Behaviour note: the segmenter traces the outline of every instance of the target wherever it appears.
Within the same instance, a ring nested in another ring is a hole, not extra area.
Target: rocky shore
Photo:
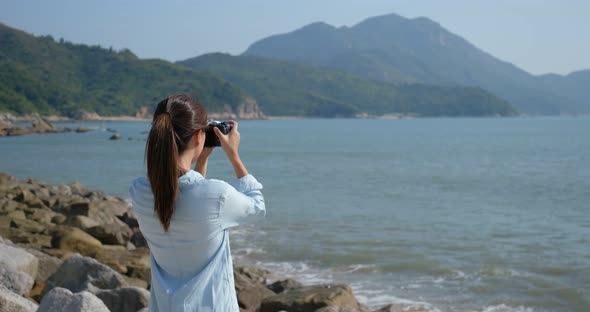
[[[4,114],[0,117],[0,136],[15,136],[36,133],[46,133],[69,132],[73,131],[78,133],[92,131],[96,128],[86,127],[74,127],[76,128],[67,127],[59,128],[50,123],[50,121],[36,113],[33,114],[26,117],[26,121],[20,120],[15,118],[11,118],[10,115]],[[22,127],[13,125],[13,122],[31,122],[31,127]]]
[[[5,312],[52,311],[98,311],[124,312],[148,311],[150,282],[149,251],[130,207],[124,199],[86,188],[78,182],[66,184],[51,184],[35,179],[19,180],[8,174],[0,173],[0,310]],[[262,268],[235,263],[234,274],[236,291],[241,311],[258,312],[290,311],[297,312],[369,312],[368,308],[358,302],[350,286],[337,284],[305,285],[298,281],[279,276]],[[373,311],[423,311],[415,309],[408,310],[402,305],[388,305]]]

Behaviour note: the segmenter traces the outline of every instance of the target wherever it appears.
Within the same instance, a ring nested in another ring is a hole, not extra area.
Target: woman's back
[[[238,153],[240,138],[238,123],[232,120],[224,122],[208,122],[205,108],[192,97],[185,95],[171,95],[157,104],[146,144],[147,175],[133,180],[128,190],[132,203],[132,209],[150,249],[151,289],[149,311],[172,311],[177,312],[202,311],[239,312],[233,277],[233,267],[229,242],[229,228],[252,219],[264,218],[266,214],[264,199],[261,192],[262,186],[247,170]],[[237,179],[232,185],[222,181],[205,179],[209,157],[216,146],[221,146],[233,168]]]
[[[206,179],[198,172],[191,170],[179,178],[179,192],[170,226],[166,233],[153,209],[153,198],[148,179],[144,176],[134,179],[129,189],[134,214],[138,220],[141,231],[148,243],[152,257],[152,301],[149,311],[207,311],[206,308],[213,308],[209,311],[233,311],[238,308],[234,290],[232,263],[229,248],[229,240],[228,228],[246,222],[250,219],[263,218],[265,214],[264,200],[260,191],[262,185],[251,175],[244,176],[236,181],[233,186],[223,181]]]

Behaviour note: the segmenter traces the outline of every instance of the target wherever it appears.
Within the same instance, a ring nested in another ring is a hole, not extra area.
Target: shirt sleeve
[[[220,204],[220,211],[219,216],[222,228],[224,229],[242,224],[255,222],[265,218],[266,212],[264,198],[260,190],[264,187],[250,174],[249,174],[238,179],[231,184],[223,194]]]

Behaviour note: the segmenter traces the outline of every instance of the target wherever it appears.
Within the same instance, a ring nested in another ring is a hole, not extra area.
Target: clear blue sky
[[[534,74],[551,72],[564,74],[581,69],[590,69],[590,0],[547,1],[543,0],[495,0],[491,1],[455,0],[256,0],[169,0],[165,1],[139,0],[104,0],[100,1],[70,0],[0,0],[0,22],[37,35],[51,34],[56,39],[62,38],[76,43],[99,44],[104,47],[128,48],[143,58],[160,58],[174,61],[216,51],[240,54],[253,42],[269,35],[291,31],[311,22],[323,21],[336,26],[351,26],[368,17],[395,12],[406,17],[426,16],[436,21],[449,30],[465,38],[480,48],[499,58],[510,62]]]

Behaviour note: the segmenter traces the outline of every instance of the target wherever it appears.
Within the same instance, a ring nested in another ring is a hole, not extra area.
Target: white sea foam
[[[482,312],[534,312],[533,308],[523,306],[513,307],[508,306],[504,304],[499,304],[501,305],[490,306],[483,309]]]

